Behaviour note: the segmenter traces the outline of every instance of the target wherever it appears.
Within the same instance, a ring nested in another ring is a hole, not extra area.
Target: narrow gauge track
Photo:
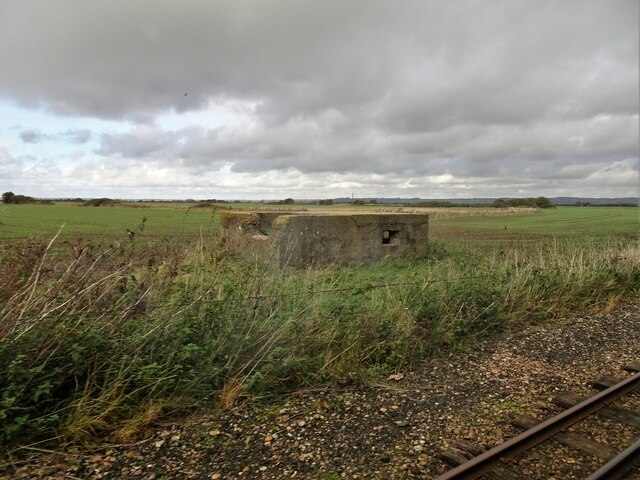
[[[460,442],[454,447],[442,453],[441,457],[443,461],[454,468],[437,477],[436,480],[455,480],[484,478],[499,480],[514,480],[528,477],[519,473],[516,456],[543,443],[552,440],[570,448],[578,450],[584,454],[603,459],[607,462],[595,472],[586,473],[584,478],[589,480],[620,479],[640,466],[640,438],[631,446],[619,453],[609,446],[566,430],[573,425],[590,416],[597,415],[640,430],[640,414],[610,405],[615,401],[640,389],[640,362],[624,367],[631,375],[621,380],[606,376],[593,383],[593,387],[601,391],[593,396],[585,399],[575,395],[567,394],[556,397],[553,402],[567,410],[551,418],[541,422],[534,417],[519,415],[512,420],[513,425],[525,431],[486,452],[469,442]]]

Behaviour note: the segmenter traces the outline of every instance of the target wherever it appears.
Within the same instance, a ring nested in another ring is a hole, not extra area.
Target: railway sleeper
[[[573,406],[552,418],[544,421],[521,415],[517,416],[513,423],[526,431],[479,455],[459,447],[453,450],[453,455],[442,455],[444,460],[451,465],[455,465],[453,469],[436,478],[440,480],[476,479],[483,475],[487,478],[497,478],[486,476],[496,468],[505,469],[504,461],[512,458],[547,439],[551,439],[592,456],[609,462],[603,468],[613,464],[620,464],[620,460],[627,465],[636,466],[637,444],[618,456],[613,448],[572,432],[565,431],[567,428],[601,409],[609,404],[618,398],[630,393],[634,394],[640,385],[640,371],[620,382],[610,376],[593,383],[602,386],[603,391]],[[599,479],[614,478],[605,473],[604,476],[594,477]],[[522,478],[515,474],[515,478]]]
[[[618,378],[611,376],[606,375],[601,377],[592,383],[592,387],[597,390],[600,391],[610,388],[623,381],[625,379]],[[639,392],[638,387],[631,392],[631,395],[635,395]],[[625,369],[633,367],[631,365],[627,365]],[[640,370],[640,369],[633,372],[637,374]],[[632,369],[627,371],[633,371]],[[640,367],[640,365],[637,366]]]
[[[591,439],[575,433],[567,431],[562,431],[553,435],[551,439],[563,445],[586,454],[606,461],[616,456],[617,453],[615,449],[607,445],[602,444]],[[511,421],[512,425],[524,430],[532,428],[542,422],[538,418],[526,415],[517,415]]]
[[[605,375],[596,380],[591,384],[594,389],[601,391],[609,388],[614,386],[622,381],[622,379],[611,376]]]
[[[632,470],[640,468],[640,440],[639,440],[604,465],[597,471],[586,479],[588,480],[618,480],[624,478],[626,474],[632,471]]]
[[[634,373],[640,372],[640,362],[635,362],[626,365],[622,368],[626,371]]]
[[[445,463],[451,467],[456,467],[483,453],[483,449],[470,442],[464,441],[459,441],[452,447],[440,453],[440,459]],[[523,477],[508,467],[502,466],[485,473],[481,478],[491,480],[517,480]]]
[[[622,408],[609,406],[604,406],[596,412],[597,415],[619,422],[634,428],[640,429],[640,415],[637,414],[630,410]],[[573,394],[567,393],[556,396],[552,401],[555,405],[566,409],[584,401],[588,398]]]

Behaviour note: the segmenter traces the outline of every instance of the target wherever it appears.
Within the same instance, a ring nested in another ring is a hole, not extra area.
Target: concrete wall
[[[256,213],[234,212],[221,212],[221,229],[223,237],[229,247],[233,250],[252,255],[264,260],[271,260],[275,252],[272,242],[271,234],[273,222],[282,213],[262,212]]]
[[[371,263],[388,256],[401,256],[415,258],[426,257],[428,245],[428,216],[409,214],[367,214],[351,215],[268,213],[224,213],[222,215],[222,232],[230,248],[271,261],[281,266],[287,265],[296,267],[319,266],[334,264],[358,265]]]

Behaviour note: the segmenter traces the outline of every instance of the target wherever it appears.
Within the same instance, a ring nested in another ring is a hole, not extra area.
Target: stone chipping
[[[158,424],[137,441],[124,445],[103,444],[91,449],[60,451],[56,453],[37,452],[13,459],[0,470],[0,479],[100,479],[137,478],[149,480],[170,479],[245,479],[432,478],[446,469],[437,456],[441,450],[459,440],[466,440],[488,449],[518,432],[509,425],[509,418],[519,413],[548,418],[559,411],[550,404],[554,395],[566,391],[590,395],[589,382],[603,375],[620,375],[623,364],[640,360],[640,299],[620,303],[613,311],[559,320],[497,337],[479,349],[432,359],[412,371],[397,372],[371,385],[351,388],[301,391],[269,405],[246,405],[231,411],[220,411],[174,423]],[[561,447],[544,447],[555,449],[554,465],[545,464],[545,450],[531,454],[524,461],[529,478],[575,478],[581,465],[598,465],[593,459],[583,458]],[[618,431],[607,422],[601,422],[599,437],[626,442],[629,435],[638,437],[640,432]]]

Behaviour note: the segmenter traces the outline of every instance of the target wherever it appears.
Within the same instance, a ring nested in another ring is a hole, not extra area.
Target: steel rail
[[[604,465],[597,471],[592,474],[587,480],[615,480],[620,479],[640,462],[640,440],[639,440]]]
[[[615,385],[606,389],[576,405],[522,433],[458,466],[437,477],[436,480],[470,480],[475,479],[492,470],[505,460],[512,458],[546,440],[555,434],[574,424],[603,407],[608,403],[634,390],[640,386],[640,373],[636,373]]]

